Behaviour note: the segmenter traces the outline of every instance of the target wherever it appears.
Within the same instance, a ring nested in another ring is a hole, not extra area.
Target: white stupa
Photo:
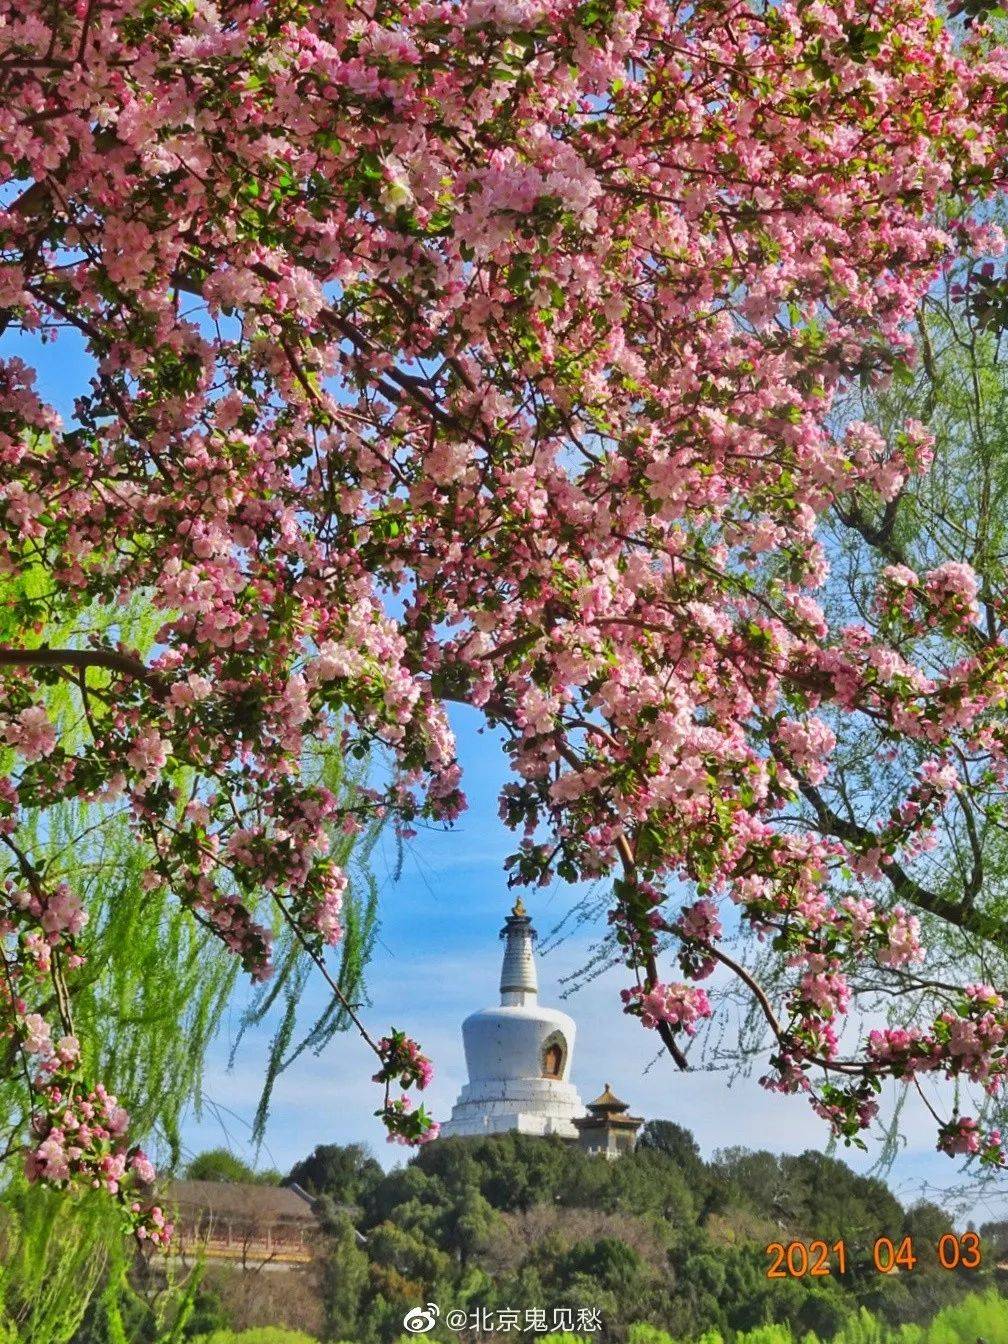
[[[469,1081],[461,1091],[450,1118],[441,1128],[442,1137],[466,1136],[513,1131],[536,1135],[556,1134],[569,1139],[579,1138],[573,1120],[584,1115],[585,1108],[569,1077],[576,1028],[572,1019],[561,1011],[539,1005],[533,945],[536,933],[519,897],[500,934],[506,941],[500,985],[500,1006],[479,1010],[464,1021],[462,1030]]]

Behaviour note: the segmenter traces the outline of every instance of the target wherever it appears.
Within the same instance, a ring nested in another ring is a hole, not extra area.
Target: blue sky
[[[394,1024],[411,1032],[433,1058],[437,1069],[427,1106],[436,1118],[446,1119],[465,1076],[459,1024],[467,1013],[497,1001],[501,948],[497,935],[513,897],[507,890],[503,862],[514,841],[497,816],[497,795],[508,769],[495,735],[479,731],[479,716],[466,708],[451,707],[470,806],[451,832],[424,830],[409,844],[400,881],[394,881],[391,845],[374,856],[382,892],[381,931],[367,982],[373,1002],[365,1017],[376,1033]],[[621,1014],[617,991],[627,982],[617,968],[595,979],[562,1002],[579,1025],[571,1076],[587,1102],[609,1081],[639,1115],[672,1119],[692,1129],[705,1156],[732,1145],[796,1152],[824,1145],[827,1131],[803,1100],[770,1095],[758,1086],[759,1066],[749,1078],[731,1080],[723,1073],[696,1071],[683,1075],[657,1054],[656,1036]],[[373,1113],[380,1096],[370,1077],[374,1061],[354,1036],[336,1038],[319,1057],[304,1056],[278,1080],[259,1165],[285,1169],[321,1142],[365,1142],[386,1166],[406,1159],[405,1149],[389,1146]],[[247,1034],[230,1069],[227,1056],[247,995],[241,988],[223,1022],[208,1063],[204,1113],[189,1115],[182,1134],[188,1154],[222,1144],[253,1161],[249,1130],[259,1096],[269,1029]],[[0,355],[18,354],[37,369],[39,391],[70,421],[74,397],[86,386],[89,365],[78,336],[64,332],[49,346],[10,330],[0,341]],[[957,1165],[934,1151],[934,1124],[921,1107],[907,1106],[902,1117],[907,1144],[887,1178],[901,1198],[910,1201],[926,1185],[951,1191],[957,1183]],[[563,981],[584,965],[606,928],[600,923],[579,927],[540,959],[541,998],[560,1003]],[[558,884],[525,897],[541,934],[547,934],[566,914],[578,893]],[[970,1200],[970,1212],[978,1219],[1008,1216],[1008,1193]],[[868,1155],[840,1153],[860,1170],[870,1167],[879,1150],[875,1143]],[[322,984],[315,984],[305,1005],[305,1021],[322,1005]]]

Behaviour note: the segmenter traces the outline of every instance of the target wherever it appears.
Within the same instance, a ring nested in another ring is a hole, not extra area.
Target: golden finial
[[[521,918],[526,916],[527,912],[520,895],[516,899],[515,903],[511,912],[512,916]]]

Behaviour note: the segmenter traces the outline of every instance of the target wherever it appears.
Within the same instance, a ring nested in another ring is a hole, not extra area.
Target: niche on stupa
[[[543,1043],[541,1059],[543,1078],[562,1079],[565,1070],[567,1058],[567,1044],[561,1032],[552,1032]]]

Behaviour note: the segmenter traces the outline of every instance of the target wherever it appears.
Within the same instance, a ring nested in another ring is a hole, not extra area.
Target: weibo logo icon
[[[433,1329],[439,1314],[439,1307],[433,1303],[427,1303],[425,1307],[416,1307],[407,1312],[403,1320],[403,1325],[406,1331],[411,1334],[421,1334],[426,1333]]]

